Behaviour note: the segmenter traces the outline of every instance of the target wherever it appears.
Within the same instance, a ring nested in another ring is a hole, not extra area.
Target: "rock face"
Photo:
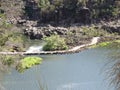
[[[24,30],[24,34],[30,37],[30,39],[41,39],[45,36],[49,36],[53,34],[65,35],[67,33],[68,29],[67,28],[59,27],[54,27],[50,25],[46,25],[48,26],[34,27],[31,26],[25,29]]]
[[[106,30],[111,33],[116,33],[120,34],[120,20],[115,21],[117,22],[111,22],[107,24],[105,24],[101,27],[105,30]]]
[[[120,26],[114,26],[110,25],[112,26],[103,26],[104,29],[111,33],[115,33],[115,32],[119,34],[120,34]]]

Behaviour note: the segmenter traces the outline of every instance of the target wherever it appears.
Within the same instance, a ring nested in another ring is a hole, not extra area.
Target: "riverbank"
[[[81,22],[80,17],[80,15],[77,19],[76,17],[77,21],[78,22],[74,22],[74,20],[72,20],[76,18],[71,18],[68,15],[66,19],[59,20],[59,23],[56,23],[54,20],[49,22],[46,18],[46,21],[48,22],[44,23],[40,20],[48,17],[39,17],[40,13],[37,12],[42,12],[37,9],[39,11],[36,11],[36,5],[39,5],[35,3],[33,7],[34,0],[30,0],[20,1],[20,2],[13,0],[9,2],[6,1],[2,2],[1,1],[1,6],[0,6],[4,12],[0,14],[3,15],[4,18],[0,17],[3,27],[4,28],[0,27],[1,35],[2,35],[0,41],[0,51],[13,52],[22,52],[26,51],[29,46],[28,43],[30,43],[26,40],[29,39],[33,41],[33,44],[35,39],[42,40],[43,40],[44,37],[48,37],[54,34],[56,34],[64,38],[67,46],[70,49],[74,47],[75,47],[89,43],[93,36],[94,37],[116,37],[116,35],[120,35],[120,21],[119,17],[114,19],[109,19],[108,21],[101,18],[100,20],[96,19],[92,19],[91,22],[87,23],[85,23]],[[7,2],[9,6],[10,5],[10,2],[14,7],[18,7],[18,9],[13,9],[6,7]],[[26,8],[30,10],[30,12],[26,11]],[[89,18],[85,17],[84,21],[88,19]],[[34,12],[34,16],[32,13],[29,13],[33,11]],[[8,27],[7,25],[9,25],[13,28]],[[49,16],[52,16],[52,14],[49,14]],[[17,11],[20,13],[15,13]],[[25,37],[27,39],[24,39],[24,35]],[[84,10],[88,9],[90,8],[87,8]],[[32,16],[33,18],[29,18]],[[110,17],[108,18],[112,18],[114,17]],[[36,19],[32,19],[34,18],[38,18]],[[17,2],[16,4],[13,3]],[[64,12],[65,13],[60,13],[62,14],[66,13]],[[108,5],[107,2],[106,5]],[[5,27],[6,25],[7,27],[7,28]],[[18,5],[16,6],[13,5]],[[72,15],[75,16],[77,15]],[[73,22],[68,22],[71,21]],[[24,7],[24,11],[23,9]]]
[[[42,55],[57,54],[65,54],[76,53],[81,51],[85,49],[91,47],[89,46],[93,46],[99,43],[106,42],[107,41],[112,42],[110,41],[120,40],[120,39],[119,35],[118,37],[93,37],[90,41],[89,39],[89,43],[84,44],[72,47],[66,50],[62,50],[52,51],[40,51],[38,50],[34,51],[36,50],[32,51],[28,52],[29,51],[23,52],[0,52],[0,55]]]
[[[21,55],[40,55],[53,54],[65,54],[78,52],[88,47],[89,46],[93,45],[98,43],[98,40],[101,38],[99,37],[93,37],[91,40],[91,42],[87,44],[85,44],[71,48],[72,49],[58,51],[47,51],[33,52],[0,52],[0,54],[5,55],[18,55],[16,54]]]
[[[11,52],[22,52],[26,51],[29,46],[27,43],[28,43],[28,39],[32,40],[34,44],[34,40],[43,40],[43,38],[48,37],[49,37],[56,34],[65,39],[66,44],[69,50],[70,49],[71,49],[78,46],[90,43],[91,39],[94,37],[100,37],[104,38],[100,41],[105,41],[115,39],[115,37],[117,38],[120,34],[120,19],[117,20],[113,21],[106,22],[108,21],[102,21],[98,23],[86,24],[77,23],[65,24],[62,23],[56,26],[55,26],[51,24],[41,24],[36,21],[30,20],[25,20],[21,21],[21,24],[19,20],[18,19],[18,23],[14,25],[12,24],[10,24],[10,27],[6,26],[7,24],[5,26],[3,21],[3,26],[1,27],[2,35],[0,41],[1,42],[0,51]],[[10,32],[9,30],[10,28]]]
[[[116,28],[117,31],[118,29],[118,33],[115,33],[111,31],[112,30],[108,28],[108,31],[107,29],[103,29],[101,28],[105,25],[103,24],[104,25],[100,24],[102,25],[99,24],[95,26],[95,24],[91,25],[80,25],[82,26],[76,25],[78,24],[72,26],[72,25],[69,27],[54,27],[50,25],[42,27],[41,28],[44,29],[43,32],[39,29],[38,31],[41,31],[42,33],[47,33],[50,35],[46,36],[46,35],[42,37],[48,37],[53,34],[58,34],[59,36],[64,38],[66,43],[68,47],[68,49],[72,49],[72,48],[76,47],[90,43],[90,42],[92,38],[98,36],[96,37],[101,37],[100,41],[98,42],[111,41],[116,39],[120,39],[119,35],[119,23],[117,24],[118,28],[115,27],[115,23],[112,22],[111,26],[112,26]],[[19,48],[27,47],[26,46],[27,40],[29,38],[30,38],[28,34],[28,36],[27,39],[25,39],[23,37],[19,37],[17,34],[13,34],[13,35],[11,35],[10,39],[7,40],[10,40],[15,41],[17,42],[13,43],[6,41],[4,42],[5,44],[2,49],[1,51],[12,52],[23,52],[27,50],[28,49],[21,50],[23,49],[19,50]],[[34,33],[37,33],[33,30],[31,30],[33,34],[31,35],[34,35]],[[13,38],[13,37],[14,35],[14,38],[18,37],[20,38],[12,40]],[[9,50],[4,50],[4,48],[6,48],[7,45],[8,49]],[[36,39],[32,39],[33,44],[34,42],[34,40]],[[42,39],[41,37],[39,40],[38,38],[38,41]],[[54,33],[49,33],[49,32],[53,32]],[[41,33],[37,34],[40,35],[40,34]],[[23,41],[22,39],[23,39],[25,40]],[[28,31],[30,34],[29,30]],[[19,41],[19,46],[18,44]],[[109,25],[108,23],[107,25]],[[38,29],[34,29],[36,30]],[[57,33],[56,31],[57,29]],[[20,33],[19,34],[20,36]],[[21,34],[22,36],[22,33]],[[9,46],[11,47],[8,47]]]

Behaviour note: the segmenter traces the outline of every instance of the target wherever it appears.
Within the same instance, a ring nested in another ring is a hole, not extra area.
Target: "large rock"
[[[53,34],[63,35],[67,34],[68,29],[67,28],[59,27],[54,27],[50,25],[46,25],[48,26],[34,27],[30,26],[24,30],[24,34],[28,36],[32,39],[41,39],[45,36],[49,36]]]

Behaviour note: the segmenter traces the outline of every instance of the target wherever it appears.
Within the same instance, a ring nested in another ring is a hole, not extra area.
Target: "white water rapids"
[[[29,47],[29,49],[25,52],[28,53],[37,52],[41,52],[43,47],[44,46],[33,46]]]

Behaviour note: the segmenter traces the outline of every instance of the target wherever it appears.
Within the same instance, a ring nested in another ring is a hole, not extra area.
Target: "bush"
[[[61,37],[57,35],[53,35],[44,39],[46,43],[43,47],[44,52],[45,51],[49,51],[62,50],[66,50],[68,48],[64,39],[65,38],[61,38]]]
[[[110,34],[110,33],[101,28],[96,28],[94,25],[90,27],[88,28],[89,27],[84,27],[80,28],[84,31],[82,31],[84,35],[88,36],[89,37],[103,36],[106,36],[113,35],[115,34]]]
[[[40,7],[38,8],[43,8],[49,5],[50,5],[50,4],[49,0],[39,0],[38,6]]]
[[[4,56],[0,56],[1,61],[2,59],[2,63],[3,65],[12,66],[10,65],[14,64],[14,58],[11,56],[6,56],[2,55]]]
[[[20,61],[16,67],[16,70],[21,73],[25,71],[24,70],[31,68],[34,64],[35,65],[41,64],[42,59],[39,57],[26,57],[24,58]]]

